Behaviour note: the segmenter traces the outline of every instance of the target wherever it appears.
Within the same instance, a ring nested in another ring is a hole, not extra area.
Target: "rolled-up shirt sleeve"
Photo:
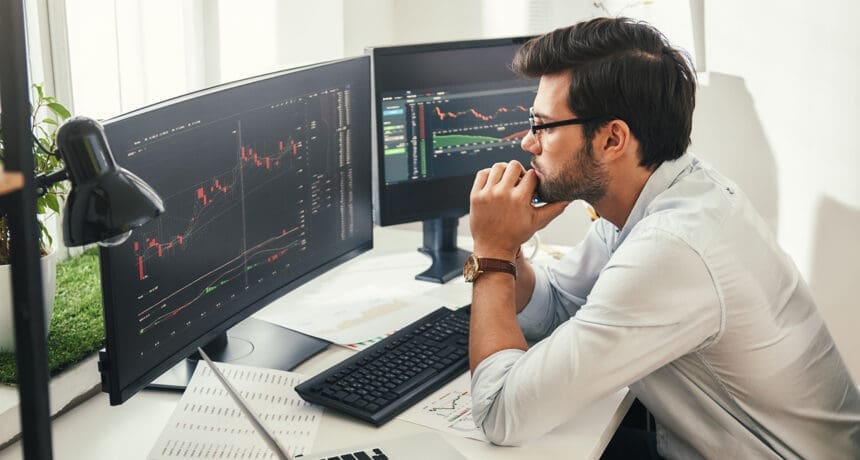
[[[584,239],[559,261],[554,266],[534,266],[535,285],[529,302],[518,316],[518,322],[526,338],[533,341],[542,339],[549,335],[557,326],[566,321],[583,305],[597,278],[599,271],[607,262],[610,253],[604,236],[611,224],[601,220],[596,222],[591,226]]]
[[[634,382],[675,359],[705,345],[718,334],[721,322],[721,304],[708,270],[699,254],[675,237],[657,230],[629,237],[607,263],[587,297],[587,301],[573,317],[555,328],[551,335],[528,350],[502,350],[483,360],[476,368],[472,378],[473,418],[493,444],[518,445],[546,433],[573,416],[583,407]],[[552,303],[567,297],[554,294],[543,298],[543,302]],[[554,281],[543,279],[544,286],[555,293]],[[532,322],[532,317],[521,315],[521,321]]]

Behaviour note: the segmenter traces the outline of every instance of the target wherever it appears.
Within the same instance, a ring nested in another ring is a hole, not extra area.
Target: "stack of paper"
[[[278,457],[267,446],[208,366],[204,364],[198,366],[177,407],[149,455],[149,459],[209,458],[238,459],[266,459]],[[296,456],[310,451],[318,429],[322,414],[322,409],[305,402],[293,390],[304,378],[297,373],[219,363],[218,367],[260,419],[291,455]]]

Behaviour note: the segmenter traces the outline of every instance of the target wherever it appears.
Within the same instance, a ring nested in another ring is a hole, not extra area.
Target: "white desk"
[[[179,393],[144,390],[119,407],[110,407],[106,393],[101,393],[55,419],[52,425],[54,457],[58,459],[145,459],[181,397]],[[257,316],[263,318],[277,313],[278,309],[288,308],[291,299],[372,283],[405,287],[417,295],[428,292],[455,305],[469,303],[470,287],[458,279],[441,286],[413,280],[413,276],[429,264],[429,259],[415,251],[421,242],[420,232],[375,228],[375,249],[317,278],[264,309]],[[524,447],[513,448],[499,447],[473,440],[446,435],[446,439],[468,458],[518,459],[529,458],[598,458],[634,399],[625,389],[597,402],[551,433]],[[391,438],[423,431],[427,428],[397,419],[378,428],[326,410],[315,443],[315,450],[326,450]],[[295,371],[312,376],[352,354],[349,349],[333,346],[299,366]],[[21,459],[21,446],[18,442],[0,451],[0,460]],[[389,262],[397,259],[397,266],[381,266],[374,261]],[[470,242],[464,238],[459,244],[465,249],[470,248]],[[400,252],[405,256],[390,257]]]

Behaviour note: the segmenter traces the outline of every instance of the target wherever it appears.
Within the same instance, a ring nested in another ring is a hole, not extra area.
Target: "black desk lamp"
[[[10,256],[15,325],[16,363],[19,378],[20,414],[24,459],[52,459],[47,358],[45,335],[36,200],[40,188],[66,178],[72,181],[72,189],[66,204],[63,226],[65,243],[71,247],[104,240],[115,244],[124,239],[131,230],[163,212],[163,204],[155,192],[136,176],[116,166],[100,126],[92,120],[76,118],[63,125],[58,133],[59,152],[66,165],[66,169],[34,179],[25,21],[24,0],[1,0],[0,5],[0,103],[6,154],[4,161],[6,170],[20,172],[24,177],[24,186],[20,190],[3,197],[3,207],[8,217],[11,245]]]
[[[58,151],[66,166],[63,170],[36,178],[38,194],[54,183],[68,178],[72,184],[63,215],[63,232],[66,246],[79,246],[94,243],[111,245],[120,244],[126,240],[133,229],[144,224],[164,211],[162,200],[149,185],[132,173],[116,165],[102,127],[94,120],[83,117],[76,117],[69,120],[60,127],[57,134]]]

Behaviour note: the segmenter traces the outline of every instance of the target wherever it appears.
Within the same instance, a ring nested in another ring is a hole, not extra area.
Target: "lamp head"
[[[109,244],[121,244],[131,231],[164,212],[163,202],[154,190],[136,175],[116,165],[102,127],[97,121],[84,117],[74,117],[65,122],[59,129],[57,135],[58,150],[66,166],[72,186],[66,203],[63,221],[64,241],[67,246],[76,246],[105,241]]]

